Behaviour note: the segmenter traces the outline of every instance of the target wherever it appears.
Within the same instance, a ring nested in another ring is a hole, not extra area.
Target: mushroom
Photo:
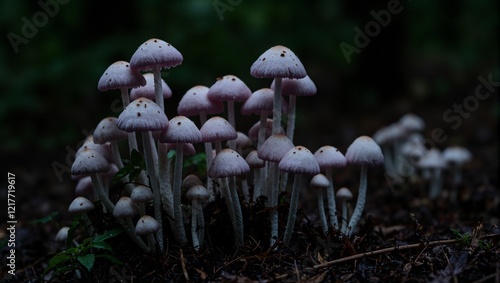
[[[201,141],[202,137],[200,130],[196,126],[190,119],[184,116],[176,116],[170,120],[169,125],[161,134],[160,141],[163,142],[176,143],[176,153],[174,169],[173,190],[172,188],[173,196],[173,200],[172,205],[174,214],[173,215],[177,228],[177,236],[182,246],[186,244],[187,240],[184,229],[181,205],[181,186],[182,180],[183,154],[184,144],[189,143],[197,143]]]
[[[280,132],[281,122],[281,99],[282,79],[287,78],[296,79],[305,77],[306,73],[305,69],[299,59],[291,50],[283,46],[279,45],[271,48],[264,52],[252,65],[250,69],[251,75],[258,78],[275,78],[275,87],[273,109],[273,129],[272,133],[276,134]]]
[[[257,150],[252,150],[247,156],[245,159],[249,165],[252,170],[253,168],[254,177],[253,192],[253,196],[252,198],[254,202],[261,195],[261,191],[262,185],[264,181],[263,180],[265,176],[262,171],[265,166],[265,161],[259,158],[258,155]]]
[[[134,100],[138,98],[143,97],[147,98],[155,102],[155,91],[154,78],[154,74],[150,73],[146,73],[142,75],[145,77],[146,85],[134,88],[130,92],[130,100]],[[162,93],[164,99],[168,99],[172,96],[172,92],[170,88],[163,79],[161,79]]]
[[[138,204],[139,208],[140,215],[142,216],[146,214],[145,205],[146,203],[154,200],[154,195],[149,187],[145,186],[141,184],[139,184],[135,186],[135,187],[132,191],[130,197],[133,202]]]
[[[123,164],[118,147],[117,140],[122,140],[128,138],[128,133],[118,128],[116,124],[117,118],[113,117],[108,117],[101,120],[94,131],[93,136],[93,142],[96,144],[103,144],[107,142],[111,143],[111,148],[113,156],[113,161],[118,167],[120,170],[123,166]]]
[[[186,196],[191,202],[192,215],[191,216],[191,230],[193,245],[194,249],[198,251],[200,247],[203,243],[200,239],[204,233],[204,222],[203,209],[202,202],[206,201],[209,197],[208,192],[204,186],[197,184],[190,187],[186,194]]]
[[[426,154],[420,159],[417,166],[424,170],[429,170],[431,174],[430,179],[429,199],[433,200],[439,197],[441,193],[442,187],[442,170],[447,166],[446,161],[443,157],[442,153],[437,148],[433,148],[428,150]]]
[[[216,154],[208,171],[209,176],[212,178],[224,178],[224,182],[221,189],[226,201],[235,232],[235,241],[237,246],[243,245],[243,222],[241,208],[238,195],[235,186],[234,176],[238,176],[250,172],[250,167],[240,154],[230,149],[225,149]],[[232,180],[229,182],[230,176]]]
[[[366,199],[367,183],[367,168],[379,166],[384,163],[384,157],[378,144],[371,138],[367,136],[360,136],[348,148],[345,156],[346,158],[347,164],[359,166],[361,167],[360,180],[357,202],[353,213],[350,220],[348,228],[349,230],[348,236],[351,236],[362,215]]]
[[[219,153],[222,149],[222,145],[221,140],[233,140],[237,138],[237,133],[233,126],[231,126],[229,122],[223,118],[218,116],[214,116],[205,122],[205,124],[201,127],[200,131],[202,136],[202,142],[206,143],[210,142],[214,142],[215,144],[216,153]]]
[[[342,187],[337,191],[336,196],[342,203],[342,219],[341,232],[345,234],[348,232],[347,229],[348,216],[347,201],[351,200],[353,196],[351,192],[348,188]]]
[[[88,217],[87,213],[93,210],[94,210],[95,206],[94,205],[91,201],[84,197],[79,196],[81,197],[76,197],[69,206],[68,211],[71,214],[80,214],[83,221],[85,230],[87,231],[89,235],[93,235],[94,233],[94,229]]]
[[[333,227],[337,229],[339,228],[337,216],[335,197],[335,193],[333,181],[332,170],[336,168],[346,167],[346,159],[342,153],[336,148],[332,146],[326,145],[318,149],[314,154],[315,157],[320,167],[321,171],[323,171],[328,179],[330,184],[327,190],[328,210],[330,223]]]
[[[154,249],[155,241],[153,234],[160,230],[161,226],[159,222],[154,218],[148,215],[144,215],[138,220],[134,231],[136,235],[143,236],[147,236],[149,249],[152,250]]]
[[[317,191],[318,211],[320,218],[322,230],[325,235],[328,233],[328,227],[325,213],[324,204],[323,191],[330,186],[330,182],[326,176],[322,174],[317,174],[311,179],[310,183],[310,187],[315,190]]]
[[[137,236],[134,229],[134,224],[131,219],[137,214],[138,208],[137,204],[132,201],[131,198],[124,196],[119,199],[114,208],[113,212],[113,216],[118,219],[125,219],[126,223],[120,222],[126,229],[127,233],[143,250],[147,251],[152,250],[152,246],[147,247],[140,237]]]
[[[295,222],[299,196],[300,192],[301,179],[302,175],[317,175],[320,171],[320,167],[313,154],[306,148],[302,146],[296,146],[287,152],[283,157],[279,163],[279,170],[294,174],[294,179],[288,217],[283,241],[285,245],[289,244]]]
[[[67,240],[68,232],[70,229],[70,227],[66,226],[65,226],[61,228],[60,229],[57,233],[55,237],[55,241],[60,242],[66,242]]]

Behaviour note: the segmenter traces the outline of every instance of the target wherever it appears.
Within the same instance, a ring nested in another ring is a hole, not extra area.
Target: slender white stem
[[[129,155],[134,149],[138,151],[138,147],[135,133],[133,131],[132,133],[128,133]],[[122,100],[123,108],[127,107],[130,103],[128,88],[121,88],[121,96]]]
[[[191,205],[192,210],[191,221],[191,234],[192,238],[193,246],[196,251],[199,251],[200,247],[200,243],[197,229],[198,223],[198,206],[197,201],[195,198],[192,202],[192,207]]]
[[[197,214],[198,218],[197,222],[198,226],[198,236],[200,245],[203,245],[204,241],[205,226],[205,222],[204,217],[203,208],[201,203],[199,203],[197,208],[198,210]]]
[[[225,198],[226,204],[228,208],[228,212],[236,235],[236,227],[237,227],[235,214],[234,207],[232,204],[232,200],[231,193],[229,187],[229,183],[228,178],[221,178],[223,179],[218,179],[223,181],[221,184],[221,191],[224,198]]]
[[[245,202],[248,203],[250,202],[250,196],[248,182],[246,178],[242,180],[241,181],[241,189],[244,199]]]
[[[331,185],[327,188],[327,192],[328,210],[330,223],[335,229],[339,228],[337,215],[336,206],[335,193],[334,189],[332,173],[332,169],[328,167],[325,171],[325,174],[328,179]]]
[[[278,163],[274,162],[269,162],[269,173],[268,177],[271,178],[267,183],[268,185],[266,189],[268,198],[268,207],[271,207],[272,209],[270,213],[271,228],[270,241],[270,246],[274,245],[278,238],[278,199],[279,187],[278,189],[279,176]]]
[[[286,134],[288,138],[293,142],[295,124],[296,110],[296,96],[294,95],[290,95],[289,98],[287,121],[287,127]]]
[[[347,200],[343,199],[342,202],[342,223],[341,232],[345,234],[347,233],[347,227],[348,217]]]
[[[231,194],[231,201],[234,208],[235,218],[236,227],[235,228],[235,241],[237,246],[239,246],[243,245],[244,237],[244,230],[242,212],[238,194],[236,188],[236,177],[232,176],[227,178],[230,179],[230,184],[229,186]]]
[[[162,110],[164,113],[164,103],[162,87],[161,80],[161,70],[160,66],[156,65],[154,68],[153,74],[154,78],[155,100],[156,103]]]
[[[441,169],[439,168],[434,168],[432,174],[433,172],[430,182],[429,198],[433,200],[438,198],[440,196],[442,188],[442,184]]]
[[[153,159],[153,151],[156,151],[151,147],[154,145],[151,141],[152,139],[151,132],[147,131],[142,133],[143,146],[146,163],[146,168],[150,177],[150,181],[154,196],[154,206],[155,218],[160,225],[160,229],[156,233],[157,238],[160,249],[162,251],[164,250],[163,239],[162,219],[161,210],[161,201],[158,177],[156,173],[156,166]]]
[[[204,143],[205,152],[206,158],[206,173],[206,187],[208,192],[212,192],[213,191],[211,178],[208,175],[208,169],[209,169],[212,162],[212,144],[210,143]],[[200,119],[200,128],[204,125],[207,119],[207,116],[205,111],[203,111],[199,113]]]
[[[253,169],[254,176],[253,189],[253,194],[252,198],[254,202],[258,199],[257,198],[261,195],[261,182],[262,182],[261,178],[262,174],[261,172],[263,168],[257,168]]]
[[[235,122],[234,105],[234,101],[229,100],[227,101],[228,109],[228,121],[233,128],[236,129]],[[229,148],[233,150],[235,150],[235,140],[229,140],[228,143]]]
[[[90,175],[94,189],[95,190],[96,190],[100,200],[101,200],[104,206],[110,214],[111,213],[112,213],[114,209],[114,205],[110,200],[107,194],[106,194],[100,179],[96,173],[94,173]]]
[[[81,217],[83,221],[85,227],[84,227],[88,234],[88,235],[92,236],[93,235],[95,231],[93,226],[89,218],[88,217],[87,213],[84,212]]]
[[[169,216],[169,220],[174,217],[172,185],[171,185],[169,164],[167,144],[159,143],[158,146],[159,155],[158,153],[159,173],[158,171],[160,190],[160,194],[163,207]]]
[[[275,89],[274,94],[273,115],[273,124],[272,133],[275,134],[279,133],[281,125],[282,106],[281,105],[281,94],[282,78],[275,78]]]
[[[322,230],[325,235],[328,234],[328,227],[325,213],[323,195],[323,190],[321,189],[317,189],[318,201],[318,208],[319,214]]]
[[[348,234],[349,238],[352,235],[355,228],[361,218],[365,203],[366,199],[367,185],[367,167],[364,165],[361,166],[360,181],[358,195],[357,202],[349,223],[349,225],[347,229],[349,229]]]
[[[183,143],[176,143],[176,152],[174,169],[173,192],[173,197],[174,217],[176,225],[177,231],[177,235],[179,243],[183,246],[187,243],[187,240],[184,229],[181,198],[182,171],[183,161]]]
[[[298,201],[300,193],[301,177],[303,176],[300,174],[295,174],[294,179],[292,190],[292,195],[291,195],[289,211],[286,228],[284,234],[284,244],[287,245],[289,244],[295,223],[297,210],[298,208]]]

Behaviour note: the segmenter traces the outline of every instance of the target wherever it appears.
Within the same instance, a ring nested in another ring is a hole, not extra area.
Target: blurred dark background
[[[266,49],[278,44],[287,46],[299,57],[318,89],[317,96],[298,99],[298,113],[295,144],[306,146],[313,151],[325,144],[336,146],[343,152],[358,135],[371,135],[379,128],[397,120],[405,113],[412,112],[422,117],[427,123],[426,138],[434,128],[442,128],[449,138],[437,147],[442,148],[452,144],[464,145],[472,150],[480,168],[496,182],[498,167],[498,89],[465,118],[457,129],[443,119],[443,113],[473,94],[481,76],[498,82],[498,2],[493,0],[430,1],[338,1],[194,0],[172,1],[151,0],[135,1],[97,1],[55,0],[25,1],[7,0],[0,2],[0,28],[4,38],[0,51],[0,74],[1,86],[0,103],[2,172],[10,171],[18,175],[18,194],[27,196],[22,205],[31,212],[55,210],[48,200],[72,194],[73,183],[63,166],[70,166],[71,153],[85,136],[82,131],[91,131],[103,117],[119,115],[114,101],[119,98],[119,91],[99,93],[97,83],[104,70],[116,60],[129,60],[140,44],[152,37],[163,39],[177,48],[184,56],[184,64],[161,73],[175,95],[167,102],[167,117],[173,117],[179,100],[188,89],[197,84],[211,86],[219,76],[234,74],[243,80],[253,91],[270,85],[271,81],[253,78],[249,73],[250,66]],[[393,14],[385,27],[378,25],[380,29],[366,46],[346,58],[339,46],[343,42],[355,48],[356,27],[364,31],[367,24],[374,20],[372,13],[387,9],[393,4],[401,12]],[[237,116],[238,131],[246,132],[258,118]],[[38,25],[36,31],[23,35],[27,22]],[[24,38],[23,43],[12,45],[13,34]],[[49,16],[42,6],[50,4],[53,13]],[[63,171],[54,172],[53,165]]]

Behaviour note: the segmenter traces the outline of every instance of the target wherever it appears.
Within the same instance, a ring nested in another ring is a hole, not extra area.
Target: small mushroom
[[[317,195],[318,211],[320,218],[322,230],[325,235],[328,233],[328,228],[325,211],[324,204],[324,200],[323,195],[325,190],[330,186],[330,182],[326,176],[322,174],[317,174],[312,178],[310,182],[310,186],[311,188],[316,190]]]
[[[341,232],[345,234],[347,233],[348,213],[347,202],[351,200],[353,196],[351,192],[348,188],[343,187],[338,190],[336,196],[342,203],[342,219]]]
[[[204,186],[200,185],[194,185],[187,191],[186,196],[191,202],[192,215],[191,216],[191,230],[193,245],[194,249],[198,251],[203,243],[202,239],[204,234],[205,228],[203,211],[203,207],[201,203],[207,200],[209,196],[208,192]]]

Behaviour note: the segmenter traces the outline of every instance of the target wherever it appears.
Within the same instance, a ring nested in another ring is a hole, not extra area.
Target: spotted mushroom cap
[[[266,140],[258,150],[258,157],[262,159],[267,161],[278,162],[282,159],[284,155],[294,147],[293,142],[284,134],[273,134]]]
[[[187,91],[181,99],[177,108],[177,114],[185,116],[196,116],[203,112],[207,114],[215,114],[220,113],[224,111],[224,104],[220,101],[210,100],[207,95],[209,88],[205,86],[200,85],[196,85]]]
[[[194,123],[188,118],[184,116],[176,116],[169,121],[169,125],[166,129],[161,132],[160,137],[160,142],[173,143],[197,143],[201,142],[202,136],[200,131]]]
[[[117,127],[117,118],[113,117],[108,117],[101,120],[94,131],[93,135],[93,139],[94,143],[98,144],[102,144],[109,141],[123,140],[128,138],[128,133],[122,130]]]
[[[187,199],[192,200],[199,200],[204,201],[208,199],[210,195],[206,188],[202,185],[195,185],[191,187],[190,187],[186,193],[186,195]]]
[[[131,69],[129,63],[125,61],[117,61],[111,65],[106,69],[104,73],[99,80],[98,85],[98,91],[106,91],[114,89],[128,88],[132,88],[142,86],[146,84],[145,78],[138,72]]]
[[[221,178],[241,175],[249,172],[250,168],[247,162],[243,158],[240,154],[233,150],[229,149],[224,149],[218,153],[213,160],[208,172],[209,177],[214,178]]]
[[[320,172],[320,168],[313,154],[306,148],[302,146],[296,146],[290,150],[285,154],[281,160],[278,165],[280,170],[285,172],[297,174],[315,175]]]
[[[143,43],[136,51],[133,55],[130,61],[130,65],[132,69],[142,71],[148,71],[153,70],[157,65],[161,68],[169,68],[174,67],[181,64],[183,60],[182,54],[175,48],[171,44],[164,41],[156,38],[152,38]]]
[[[367,136],[360,136],[349,146],[345,155],[347,163],[352,165],[373,167],[382,165],[384,161],[384,157],[381,150],[380,146],[371,138]]]
[[[91,134],[84,142],[81,147],[77,150],[76,155],[78,155],[82,150],[86,149],[90,149],[94,150],[104,157],[109,163],[113,163],[113,157],[111,143],[107,142],[100,144],[95,143],[93,139],[93,136]]]
[[[113,216],[117,218],[125,218],[132,217],[138,213],[138,208],[137,204],[133,202],[131,198],[125,196],[120,198],[116,204],[115,204],[113,212]]]
[[[244,102],[240,110],[243,115],[260,114],[265,111],[268,115],[272,114],[273,107],[274,103],[274,91],[269,88],[262,88],[252,93],[250,97]],[[281,97],[282,107],[282,112],[286,113],[287,109],[287,104],[285,100]]]
[[[154,233],[160,229],[160,225],[156,219],[148,215],[145,215],[140,218],[136,224],[135,231],[137,235],[142,236],[143,236]]]
[[[118,118],[117,124],[118,128],[128,132],[140,132],[162,130],[168,127],[168,118],[156,103],[146,98],[138,98],[130,103],[121,113]]]
[[[68,209],[68,212],[72,214],[86,213],[94,209],[95,207],[93,203],[85,197],[79,196],[74,199],[70,205]]]
[[[307,74],[304,78],[296,79],[282,79],[282,95],[287,96],[291,95],[300,96],[311,96],[316,95],[317,89],[314,83],[310,78]],[[273,80],[270,88],[274,91],[275,80]]]
[[[210,100],[221,101],[245,101],[251,95],[251,91],[242,80],[237,77],[233,75],[227,75],[219,79],[210,87],[208,91],[207,96]]]
[[[251,75],[258,78],[302,78],[306,76],[306,72],[304,67],[297,56],[292,51],[286,47],[279,45],[271,48],[264,52],[252,65],[250,71]]]
[[[201,127],[200,131],[202,135],[202,142],[212,142],[216,140],[233,140],[237,138],[237,133],[233,126],[229,122],[223,118],[218,116],[214,116],[206,121],[205,124]]]
[[[71,175],[86,175],[96,173],[104,173],[108,171],[110,167],[110,165],[103,156],[94,150],[90,149],[84,149],[79,152],[76,156],[75,160],[72,165],[71,170]]]
[[[329,168],[338,168],[346,166],[346,159],[344,155],[336,148],[332,146],[326,145],[319,148],[314,154],[315,157],[320,167],[323,171]]]
[[[133,202],[138,203],[143,203],[148,202],[154,199],[154,195],[149,187],[140,184],[135,186],[135,187],[132,191],[130,197]]]
[[[130,91],[130,100],[134,100],[138,98],[143,97],[147,98],[155,102],[154,76],[152,73],[147,73],[142,76],[145,78],[146,84],[143,86],[138,87],[134,88]],[[170,88],[163,79],[161,79],[162,89],[162,91],[164,99],[168,99],[172,96],[172,92]]]

